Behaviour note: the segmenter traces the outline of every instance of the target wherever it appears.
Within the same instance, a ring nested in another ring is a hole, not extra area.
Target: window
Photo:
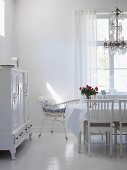
[[[127,92],[127,53],[123,55],[119,55],[115,54],[115,55],[109,53],[108,50],[104,50],[103,44],[106,37],[106,40],[109,40],[110,33],[109,30],[109,15],[99,15],[98,13],[97,18],[97,83],[100,90],[105,90],[108,92]],[[122,27],[123,31],[122,31],[125,41],[127,40],[127,20],[126,18],[123,20],[121,20],[122,24]]]

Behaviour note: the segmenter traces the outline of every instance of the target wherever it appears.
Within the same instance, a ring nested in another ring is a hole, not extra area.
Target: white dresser
[[[16,149],[27,137],[31,138],[32,132],[32,125],[29,119],[28,110],[27,112],[28,102],[28,73],[17,69],[7,68],[0,68],[0,150],[9,150],[13,159],[15,159]]]

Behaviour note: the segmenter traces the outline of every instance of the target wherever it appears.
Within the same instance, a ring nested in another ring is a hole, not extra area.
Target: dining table
[[[79,103],[75,104],[68,105],[67,109],[66,107],[65,115],[66,125],[67,129],[69,129],[69,131],[77,137],[78,143],[78,152],[82,151],[81,150],[81,129],[83,128],[83,124],[86,119],[87,121],[87,102],[84,102],[80,101]],[[114,102],[113,117],[113,121],[119,121],[119,105],[118,101],[116,102]]]

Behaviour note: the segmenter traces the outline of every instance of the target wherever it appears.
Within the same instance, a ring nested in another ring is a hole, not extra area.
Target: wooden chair
[[[123,148],[122,150],[123,140],[123,134],[124,136],[126,132],[127,134],[127,99],[125,100],[124,98],[123,100],[119,100],[119,122],[116,122],[115,125],[116,131],[115,135],[117,135],[117,130],[119,130],[120,134],[120,157],[124,156],[123,155],[123,150],[122,152]],[[117,136],[114,138],[116,139],[115,143],[117,143]]]
[[[84,128],[86,128],[85,131],[85,144],[87,144],[88,148],[88,154],[90,157],[91,153],[91,135],[97,133],[97,134],[108,133],[110,134],[110,144],[109,142],[110,148],[110,156],[112,156],[112,139],[113,123],[113,119],[112,121],[113,114],[114,100],[104,99],[96,99],[94,100],[87,100],[87,122],[86,120]]]

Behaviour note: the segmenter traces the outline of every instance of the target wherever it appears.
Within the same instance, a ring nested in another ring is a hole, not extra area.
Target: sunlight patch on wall
[[[56,102],[58,103],[62,102],[62,100],[51,86],[47,81],[47,88],[50,93]]]
[[[0,35],[4,37],[5,35],[5,26],[4,28],[5,20],[4,22],[5,19],[5,15],[4,17],[5,11],[5,4],[4,0],[0,0]]]

